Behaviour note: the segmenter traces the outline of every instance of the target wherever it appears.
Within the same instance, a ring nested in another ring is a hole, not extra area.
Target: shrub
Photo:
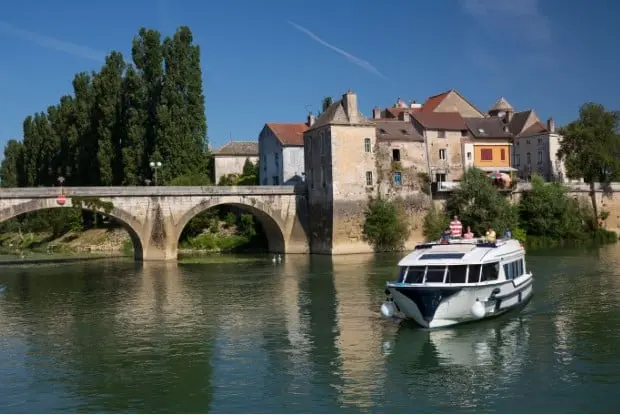
[[[426,214],[424,218],[423,225],[423,234],[427,241],[439,239],[441,234],[449,225],[449,219],[447,215],[442,211],[438,209],[433,205]]]
[[[363,234],[366,240],[370,242],[375,251],[393,251],[402,250],[405,242],[409,235],[409,229],[406,223],[401,210],[395,201],[387,200],[380,197],[370,199],[368,204],[363,227]]]

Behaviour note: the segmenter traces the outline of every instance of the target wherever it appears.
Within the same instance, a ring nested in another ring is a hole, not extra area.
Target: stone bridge
[[[254,186],[224,187],[220,186],[198,187],[149,187],[102,187],[8,188],[0,189],[0,222],[25,213],[47,209],[73,206],[72,197],[76,197],[76,204],[85,209],[103,213],[121,223],[131,236],[136,260],[176,260],[179,238],[184,228],[193,217],[206,210],[219,205],[232,205],[253,214],[263,227],[268,239],[269,251],[279,253],[309,253],[307,202],[305,186]],[[86,200],[94,200],[101,203],[90,203]],[[63,199],[58,199],[62,191]]]

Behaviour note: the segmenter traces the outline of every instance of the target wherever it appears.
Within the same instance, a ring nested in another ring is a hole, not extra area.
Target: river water
[[[394,265],[399,256],[288,257],[275,266],[268,257],[243,257],[223,263],[135,264],[130,261],[118,260],[0,267],[0,411],[5,412],[503,412],[611,412],[620,410],[620,244],[590,251],[559,250],[528,254],[528,264],[535,274],[535,297],[525,309],[496,319],[445,330],[427,331],[381,319],[378,310],[383,299],[384,282],[395,275]]]

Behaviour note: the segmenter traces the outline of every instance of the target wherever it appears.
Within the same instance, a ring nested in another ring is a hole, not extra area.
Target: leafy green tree
[[[567,196],[565,187],[558,183],[547,183],[539,176],[534,176],[532,180],[532,189],[524,193],[518,206],[521,226],[528,235],[542,236],[558,240],[565,239],[578,239],[584,235],[584,226],[578,202]]]
[[[369,241],[376,251],[395,251],[402,250],[403,246],[409,235],[409,229],[397,202],[379,197],[378,198],[370,198],[365,216],[365,221],[363,227],[363,234],[366,240]]]
[[[559,130],[562,137],[559,150],[557,156],[565,162],[567,177],[575,179],[583,178],[590,188],[590,197],[595,218],[599,216],[597,207],[595,182],[608,183],[612,177],[620,175],[620,161],[617,156],[620,151],[620,137],[617,132],[620,120],[618,112],[608,111],[601,105],[593,103],[586,103],[579,109],[579,118]],[[594,226],[598,228],[598,223],[594,220]]]
[[[23,146],[21,142],[12,139],[7,142],[4,151],[4,157],[0,166],[0,179],[2,187],[17,187],[21,185],[21,181],[23,177]]]
[[[327,96],[323,98],[321,105],[322,110],[318,113],[318,117],[319,116],[323,113],[332,105],[333,101],[332,97],[328,96]]]
[[[435,206],[431,206],[424,218],[423,225],[423,234],[427,240],[435,240],[439,239],[443,231],[448,227],[450,222],[449,218],[445,212],[441,210],[436,208]]]
[[[472,168],[465,171],[459,186],[448,198],[446,205],[446,211],[449,216],[458,215],[464,226],[470,226],[473,232],[478,235],[483,235],[489,227],[493,227],[499,236],[509,229],[514,229],[518,223],[518,215],[516,207],[512,205],[508,199],[501,194],[484,172],[478,169]]]

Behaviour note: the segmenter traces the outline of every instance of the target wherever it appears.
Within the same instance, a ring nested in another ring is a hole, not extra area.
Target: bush
[[[489,177],[479,169],[471,168],[465,172],[458,188],[449,196],[446,206],[448,217],[458,215],[464,226],[470,226],[475,235],[484,235],[488,227],[493,227],[498,235],[503,235],[507,229],[515,229],[518,223],[518,213],[516,207],[511,204],[509,200],[500,193]]]
[[[436,240],[440,238],[441,234],[449,225],[449,217],[443,212],[432,205],[427,213],[424,218],[423,225],[423,234],[427,241],[432,240]]]
[[[395,201],[390,201],[380,197],[370,199],[368,204],[363,230],[364,237],[373,247],[377,251],[395,251],[402,250],[405,242],[409,235],[409,229],[406,223],[401,210]]]

